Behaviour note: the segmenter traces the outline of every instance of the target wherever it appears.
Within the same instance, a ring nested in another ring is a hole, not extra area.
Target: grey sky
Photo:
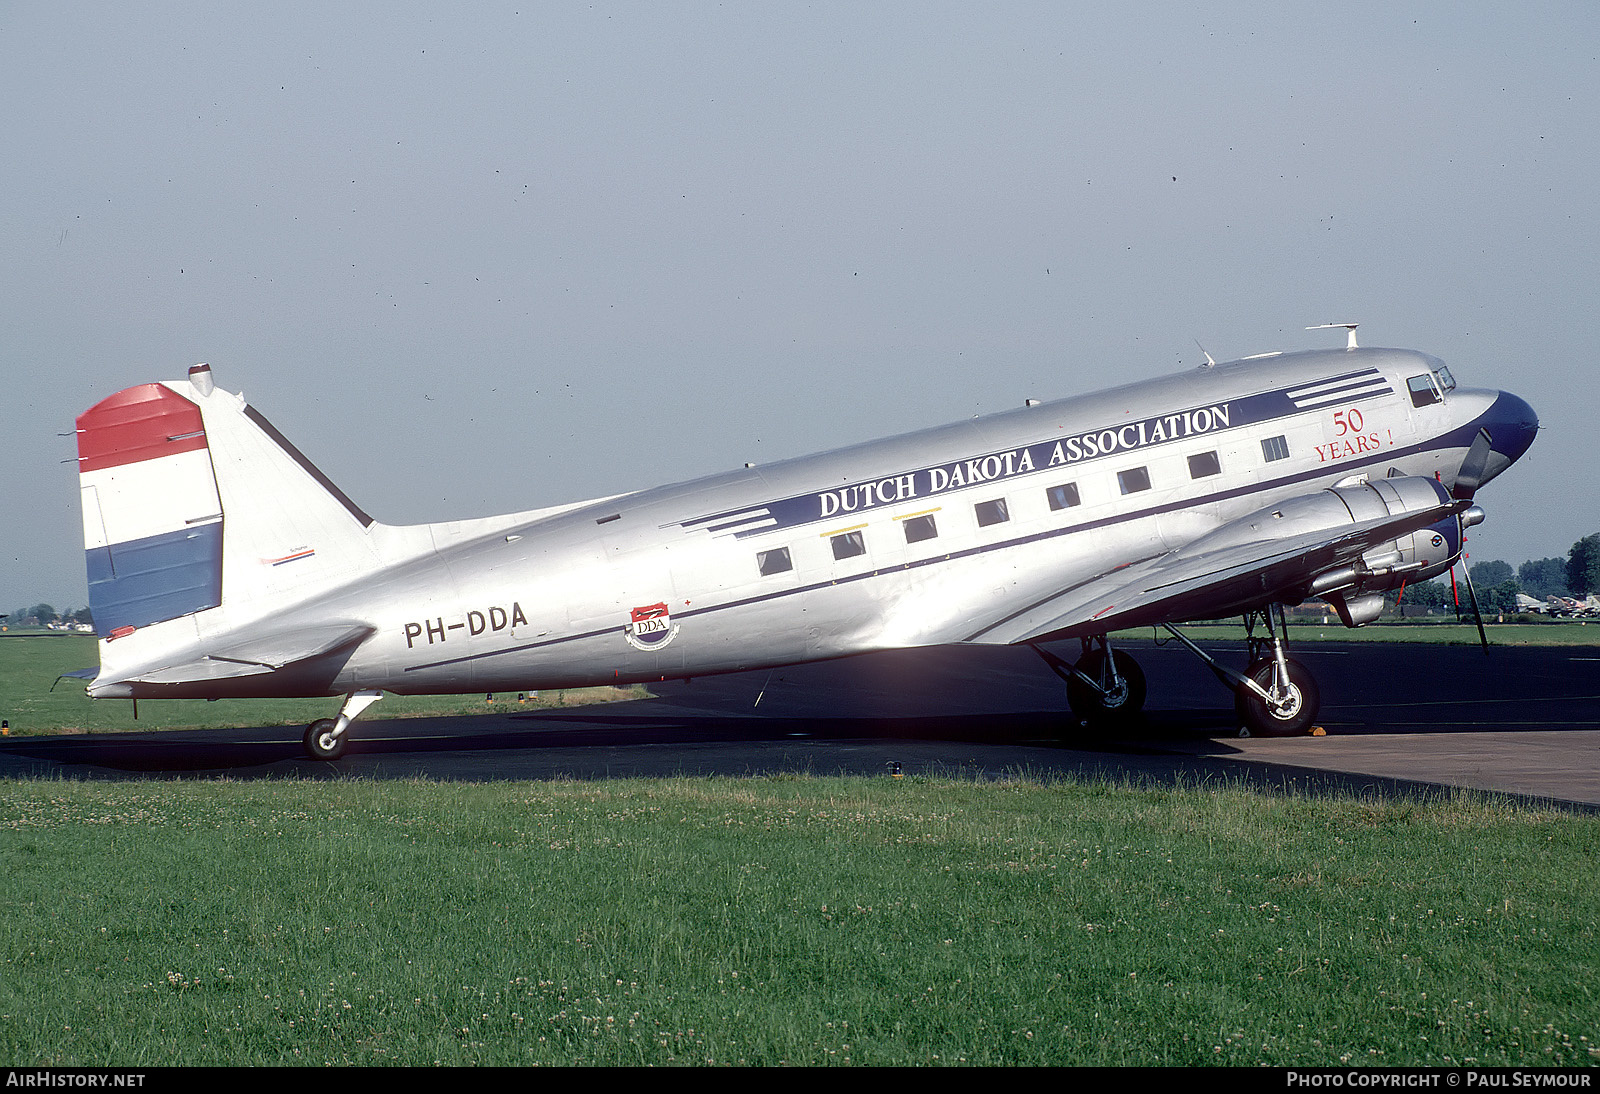
[[[1600,32],[1590,4],[1269,4],[1221,5],[916,4],[10,5],[0,6],[0,370],[7,393],[0,543],[0,611],[45,598],[60,608],[86,602],[71,430],[75,415],[114,391],[211,362],[220,387],[241,391],[367,511],[393,524],[487,514],[649,486],[1195,366],[1201,341],[1215,358],[1338,344],[1343,332],[1302,332],[1311,323],[1360,320],[1362,344],[1417,347],[1445,358],[1463,384],[1515,390],[1537,408],[1545,427],[1530,455],[1480,497],[1490,519],[1470,537],[1474,559],[1543,557],[1600,528],[1600,488],[1586,452],[1597,419],[1593,307],[1600,250]]]

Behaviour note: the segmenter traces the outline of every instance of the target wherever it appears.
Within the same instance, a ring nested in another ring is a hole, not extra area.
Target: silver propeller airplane
[[[192,367],[186,380],[136,385],[102,401],[76,419],[90,598],[100,638],[96,698],[345,696],[337,717],[314,721],[304,738],[310,756],[333,760],[345,752],[352,720],[383,693],[464,693],[643,682],[777,666],[886,649],[939,644],[1027,644],[1064,680],[1071,709],[1085,722],[1135,716],[1146,693],[1141,669],[1108,635],[1132,626],[1165,625],[1232,689],[1243,725],[1260,734],[1304,733],[1319,710],[1315,679],[1286,653],[1282,606],[1320,597],[1351,627],[1377,617],[1385,590],[1446,572],[1461,555],[1464,529],[1483,519],[1473,494],[1527,451],[1539,427],[1532,408],[1509,392],[1458,388],[1442,361],[1419,352],[1356,347],[1353,329],[1346,349],[1265,355],[1019,409],[838,450],[634,493],[481,519],[410,526],[382,525],[357,506],[242,398],[215,387],[208,365]],[[1243,614],[1251,651],[1243,672],[1224,666],[1193,645],[1177,623]],[[1072,664],[1044,644],[1077,638],[1082,652]]]

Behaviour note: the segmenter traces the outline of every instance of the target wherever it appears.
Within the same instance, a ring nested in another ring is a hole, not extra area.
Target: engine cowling
[[[1481,511],[1467,510],[1466,520],[1441,514],[1457,512],[1461,505],[1435,479],[1399,476],[1370,482],[1356,480],[1286,500],[1229,522],[1162,558],[1153,580],[1173,574],[1209,576],[1204,596],[1175,594],[1161,608],[1181,612],[1203,608],[1207,618],[1258,608],[1266,601],[1294,604],[1309,598],[1327,598],[1350,627],[1371,621],[1382,607],[1381,593],[1405,581],[1444,572],[1460,554],[1463,527],[1481,520]],[[1425,520],[1430,524],[1390,541],[1371,542],[1385,531]],[[1276,560],[1253,570],[1237,560],[1271,557],[1275,544],[1288,548]]]
[[[1449,571],[1461,555],[1465,529],[1481,522],[1485,514],[1476,506],[1366,551],[1354,565],[1319,574],[1306,589],[1307,597],[1320,597],[1332,605],[1346,627],[1356,627],[1376,620],[1383,607],[1383,593],[1407,583],[1425,580]],[[1359,521],[1393,516],[1434,507],[1450,498],[1441,485],[1433,480],[1405,477],[1329,489],[1348,507],[1352,520]]]

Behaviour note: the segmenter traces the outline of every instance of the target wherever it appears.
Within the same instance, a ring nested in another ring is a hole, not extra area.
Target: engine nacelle
[[[1361,557],[1339,562],[1308,578],[1302,558],[1254,575],[1249,582],[1230,589],[1238,608],[1258,607],[1263,596],[1289,603],[1320,597],[1332,604],[1348,627],[1372,621],[1382,609],[1382,593],[1403,583],[1445,572],[1461,554],[1462,529],[1483,519],[1475,506],[1459,517],[1452,515],[1429,526],[1368,549]],[[1457,504],[1442,484],[1431,478],[1402,476],[1337,486],[1293,498],[1230,522],[1174,552],[1175,561],[1280,541],[1336,541],[1350,528],[1414,514],[1433,514]]]
[[[1409,583],[1428,579],[1448,571],[1461,554],[1462,522],[1460,518],[1452,516],[1406,536],[1375,548],[1362,556],[1362,562],[1374,577],[1385,572]],[[1386,589],[1394,587],[1394,582],[1381,586]],[[1368,578],[1368,587],[1375,587]]]
[[[1481,523],[1485,513],[1474,506],[1368,551],[1352,566],[1323,573],[1311,582],[1306,595],[1322,597],[1333,606],[1345,627],[1356,627],[1376,620],[1383,607],[1382,592],[1448,572],[1461,555],[1465,528]],[[1341,487],[1331,490],[1347,503],[1355,520],[1379,518],[1431,507],[1450,497],[1434,479],[1381,479],[1356,488]],[[1427,496],[1410,483],[1429,488]]]
[[[1230,522],[1178,551],[1179,556],[1205,553],[1269,539],[1286,539],[1305,534],[1324,532],[1336,537],[1344,526],[1434,509],[1453,500],[1443,486],[1433,479],[1407,476],[1331,487],[1314,493],[1295,497]],[[1437,560],[1432,555],[1424,555],[1430,563]],[[1404,539],[1416,539],[1416,533]]]

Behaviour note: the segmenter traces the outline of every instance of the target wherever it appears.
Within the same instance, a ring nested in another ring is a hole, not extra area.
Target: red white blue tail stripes
[[[124,390],[100,402],[76,419],[91,611],[100,634],[113,640],[139,628],[219,606],[222,593],[222,510],[200,407],[162,384],[151,383]]]

